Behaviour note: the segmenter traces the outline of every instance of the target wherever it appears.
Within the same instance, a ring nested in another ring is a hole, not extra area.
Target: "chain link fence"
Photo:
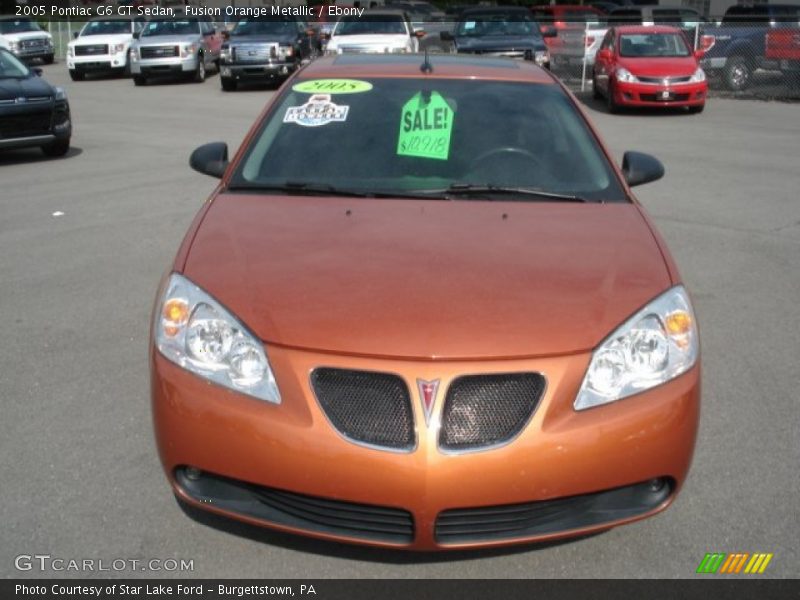
[[[708,80],[710,97],[800,101],[800,24],[778,23],[741,23],[734,26],[715,23],[700,23],[689,26],[676,24],[684,33],[691,47],[704,52],[700,61]],[[588,23],[575,27],[568,27],[559,32],[559,41],[551,46],[551,70],[574,91],[591,91],[596,55],[609,28]]]

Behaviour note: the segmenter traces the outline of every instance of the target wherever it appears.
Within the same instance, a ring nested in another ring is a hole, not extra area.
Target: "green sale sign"
[[[418,93],[414,96],[403,106],[397,150],[397,155],[404,156],[444,160],[448,159],[454,117],[454,112],[443,97],[436,91],[429,94]]]

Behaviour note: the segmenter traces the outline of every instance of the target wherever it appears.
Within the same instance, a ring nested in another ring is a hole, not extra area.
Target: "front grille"
[[[142,59],[151,59],[175,57],[179,56],[180,51],[178,46],[153,46],[149,47],[140,47],[140,55]]]
[[[256,45],[246,46],[237,46],[232,49],[232,54],[234,62],[241,63],[260,63],[267,62],[270,58],[276,54],[275,47],[270,45]]]
[[[658,102],[677,102],[688,101],[690,94],[674,94],[666,99],[662,98],[660,94],[639,94],[641,101]]]
[[[340,48],[342,53],[383,53],[383,47],[359,46],[341,46]]]
[[[347,438],[353,441],[387,449],[409,451],[415,446],[415,436],[412,407],[408,388],[400,377],[390,374],[327,368],[319,368],[312,373],[311,382],[318,401],[333,426]]]
[[[517,373],[464,376],[453,381],[448,390],[443,411],[439,442],[441,448],[454,451],[476,450],[508,442],[524,428],[536,407],[545,387],[545,378],[539,373]]]
[[[678,83],[685,83],[690,81],[691,75],[676,77],[647,77],[639,76],[638,78],[640,82],[644,83],[648,83],[670,85]]]
[[[34,49],[43,48],[48,45],[48,40],[45,38],[38,38],[40,39],[26,40],[21,41],[21,47],[24,49]]]
[[[643,514],[660,506],[668,499],[674,488],[674,481],[666,477],[606,491],[582,495],[521,504],[445,510],[438,515],[435,524],[435,537],[437,542],[447,544],[516,539],[566,531],[609,523]]]
[[[414,541],[414,523],[412,513],[402,509],[356,503],[299,494],[256,485],[207,473],[191,479],[186,476],[186,469],[180,468],[175,472],[178,483],[192,498],[207,505],[274,524],[308,531],[372,541],[406,544]]]
[[[30,113],[22,115],[0,116],[0,139],[16,137],[22,137],[40,135],[46,134],[50,132],[52,120],[52,112],[49,110],[45,112]]]
[[[106,55],[109,53],[109,49],[108,45],[79,45],[75,47],[75,56],[83,56]]]

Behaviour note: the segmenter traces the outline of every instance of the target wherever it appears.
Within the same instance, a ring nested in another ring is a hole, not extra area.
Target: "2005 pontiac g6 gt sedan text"
[[[691,304],[669,251],[629,188],[663,176],[662,164],[650,156],[629,151],[618,170],[573,97],[548,72],[528,63],[489,57],[349,54],[317,60],[294,75],[272,99],[232,161],[224,143],[204,145],[191,156],[192,167],[222,180],[194,221],[156,295],[151,344],[152,400],[157,445],[169,482],[181,502],[250,523],[327,539],[417,550],[435,550],[500,545],[586,534],[654,515],[672,503],[688,474],[698,424],[700,393],[699,338]]]

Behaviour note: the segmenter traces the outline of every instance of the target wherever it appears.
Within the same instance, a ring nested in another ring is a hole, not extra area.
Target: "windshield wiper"
[[[468,198],[472,196],[492,195],[533,197],[545,200],[586,203],[591,201],[580,196],[550,192],[531,188],[490,185],[464,184],[454,184],[447,188],[432,190],[419,190],[419,192],[435,196],[441,196],[447,199],[458,197]],[[482,199],[493,200],[490,196]]]
[[[325,183],[287,181],[283,184],[260,184],[256,183],[236,184],[229,186],[229,190],[234,191],[277,192],[293,195],[324,195],[344,197],[377,198],[397,198],[430,199],[429,194],[410,193],[402,190],[395,191],[387,190],[360,190],[341,188]]]

